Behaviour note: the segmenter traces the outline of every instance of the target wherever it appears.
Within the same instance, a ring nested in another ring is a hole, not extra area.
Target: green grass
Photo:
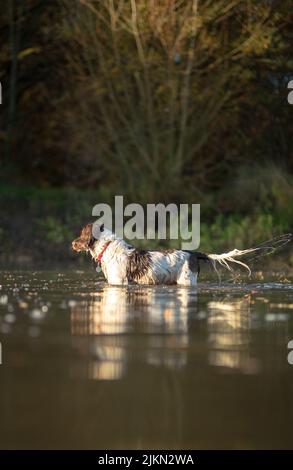
[[[72,188],[45,188],[18,186],[3,184],[0,187],[0,260],[15,259],[26,254],[33,259],[42,255],[42,259],[61,260],[77,259],[70,250],[71,240],[76,237],[81,226],[92,220],[91,212],[94,205],[100,202],[114,203],[110,188],[100,188],[96,190],[83,190]],[[233,183],[227,185],[219,191],[207,193],[203,201],[192,201],[201,203],[201,242],[198,250],[217,253],[234,248],[240,249],[250,247],[280,234],[293,231],[293,191],[292,180],[278,168],[271,166],[263,168],[242,169]],[[134,240],[134,244],[139,247],[180,247],[180,240]],[[288,266],[293,266],[292,250],[288,249],[283,251],[283,258]]]

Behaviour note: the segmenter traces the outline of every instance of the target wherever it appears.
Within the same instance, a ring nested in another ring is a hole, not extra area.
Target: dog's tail
[[[217,274],[218,274],[217,266],[221,266],[232,272],[233,272],[233,264],[240,265],[248,270],[250,276],[251,274],[251,270],[248,264],[251,261],[270,254],[274,252],[278,249],[282,247],[291,241],[293,237],[293,233],[289,233],[274,238],[257,246],[253,248],[242,250],[235,249],[226,253],[218,254],[208,254],[207,256]],[[244,257],[245,261],[241,261],[237,259],[242,257]]]

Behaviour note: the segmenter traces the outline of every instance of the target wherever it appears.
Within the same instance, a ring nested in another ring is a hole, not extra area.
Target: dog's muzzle
[[[83,245],[81,244],[79,240],[74,240],[72,243],[72,249],[77,252],[83,251],[85,249]]]

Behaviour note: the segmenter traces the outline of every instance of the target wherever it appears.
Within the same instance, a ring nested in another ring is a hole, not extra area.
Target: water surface
[[[0,273],[0,339],[2,347],[2,364],[0,368],[0,448],[68,448],[122,449],[173,448],[181,449],[236,448],[293,448],[293,366],[288,363],[288,343],[293,337],[293,285],[289,281],[279,282],[268,279],[258,283],[201,283],[198,288],[133,286],[127,287],[109,287],[93,272],[11,271]]]

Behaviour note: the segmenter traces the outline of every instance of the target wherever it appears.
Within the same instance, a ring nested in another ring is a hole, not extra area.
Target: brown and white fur
[[[278,243],[274,242],[274,246],[269,242],[258,247],[245,250],[239,250],[235,249],[229,252],[218,255],[184,250],[144,250],[138,249],[129,244],[102,225],[100,226],[96,223],[86,225],[82,230],[80,236],[72,242],[73,250],[79,252],[89,252],[94,260],[100,264],[103,273],[108,283],[114,285],[141,284],[176,284],[186,286],[192,286],[196,285],[200,269],[199,265],[200,261],[209,262],[217,272],[217,264],[232,271],[231,263],[235,263],[244,267],[250,272],[248,265],[237,258],[255,252],[266,252],[288,242],[290,234],[278,238]]]

